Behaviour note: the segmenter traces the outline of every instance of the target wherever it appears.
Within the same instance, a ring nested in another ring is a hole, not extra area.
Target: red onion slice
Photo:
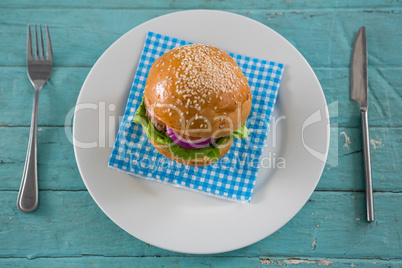
[[[212,140],[212,138],[202,138],[195,140],[188,140],[184,138],[179,135],[172,129],[166,126],[168,136],[172,139],[175,143],[184,148],[191,149],[196,149],[206,147]]]

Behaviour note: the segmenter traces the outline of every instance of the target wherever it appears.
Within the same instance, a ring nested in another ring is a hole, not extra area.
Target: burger
[[[236,62],[229,54],[215,47],[198,44],[193,44],[175,48],[166,52],[153,63],[149,71],[142,101],[134,116],[133,122],[141,124],[149,140],[162,155],[179,163],[195,166],[204,166],[209,165],[224,156],[229,150],[235,138],[245,139],[249,134],[245,124],[251,110],[252,96],[247,79]]]

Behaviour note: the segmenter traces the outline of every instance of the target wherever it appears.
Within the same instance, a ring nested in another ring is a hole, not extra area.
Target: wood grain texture
[[[116,257],[94,256],[84,256],[82,257],[41,258],[30,259],[20,258],[6,258],[0,259],[0,265],[3,267],[36,267],[40,268],[45,267],[100,267],[134,267],[153,268],[190,267],[201,268],[210,267],[233,268],[256,267],[262,268],[279,267],[325,267],[330,266],[331,268],[338,267],[378,267],[382,268],[397,267],[401,267],[401,260],[363,259],[317,258],[306,258],[302,257],[298,258],[274,257],[232,257],[228,258],[204,256],[206,257],[193,256],[187,257],[162,257],[158,256],[146,257],[130,257],[126,256]]]
[[[388,209],[391,203],[394,208],[402,207],[401,193],[375,193],[376,222],[370,224],[365,221],[364,193],[320,192],[315,192],[301,211],[286,225],[268,238],[248,247],[216,256],[249,257],[263,256],[312,257],[317,256],[350,258],[387,259],[401,258],[402,246],[399,238],[402,231],[402,211],[398,209]],[[36,212],[29,214],[23,214],[18,211],[15,205],[17,191],[3,191],[0,196],[0,202],[2,206],[0,213],[0,224],[2,228],[0,234],[0,256],[34,258],[49,256],[57,257],[90,255],[115,256],[190,256],[169,251],[148,245],[131,236],[123,231],[103,214],[93,201],[87,192],[40,191],[40,206]]]
[[[67,190],[81,190],[86,189],[81,179],[75,160],[73,146],[66,137],[65,129],[71,133],[71,127],[66,129],[62,128],[44,127],[40,127],[38,133],[38,167],[39,185],[40,189]],[[0,176],[2,179],[0,186],[0,190],[9,189],[18,190],[20,185],[28,141],[29,128],[23,127],[0,127],[0,146],[5,153],[2,153],[0,157]]]
[[[75,161],[73,150],[73,146],[67,138],[71,133],[71,128],[47,127],[40,127],[38,134],[38,161],[39,185],[40,189],[75,190],[86,190],[80,176]],[[363,156],[361,152],[361,128],[339,128],[331,127],[330,153],[329,159],[316,190],[325,190],[364,191]],[[376,127],[370,129],[371,139],[371,150],[374,191],[385,191],[402,192],[402,182],[400,178],[400,171],[402,167],[400,156],[402,149],[402,128],[380,128]],[[0,156],[0,177],[4,179],[0,185],[0,190],[15,190],[19,189],[25,157],[28,138],[29,128],[23,127],[0,127],[0,147],[5,153]],[[349,143],[345,142],[348,137]]]
[[[50,79],[41,92],[39,103],[39,126],[56,125],[60,126],[71,125],[71,121],[66,122],[66,116],[74,108],[78,94],[85,79],[90,70],[90,67],[55,67]],[[402,96],[401,92],[402,84],[401,68],[369,68],[369,123],[371,127],[377,126],[396,127],[402,127],[402,111],[399,104],[402,103]],[[26,75],[26,67],[0,67],[0,77],[7,77],[2,83],[0,90],[0,125],[29,125],[33,98],[33,89]],[[349,68],[314,68],[323,89],[328,104],[330,108],[331,124],[335,126],[350,127],[361,127],[359,108],[357,103],[349,99]]]
[[[62,68],[54,67],[50,78],[41,91],[39,99],[38,126],[49,125],[53,125],[64,126],[67,114],[74,109],[81,87],[90,69],[77,67],[71,68]],[[25,67],[0,67],[0,77],[8,77],[2,83],[0,91],[0,124],[4,126],[17,125],[30,125],[34,91],[27,77]],[[71,119],[67,124],[72,125]]]
[[[372,67],[398,67],[402,59],[402,55],[399,51],[401,40],[398,35],[401,31],[399,24],[400,8],[377,10],[352,9],[347,12],[343,10],[330,9],[310,10],[262,10],[244,9],[238,10],[234,8],[230,11],[258,21],[277,31],[295,46],[313,67],[346,67],[350,66],[351,50],[355,34],[362,25],[367,26],[367,33],[369,52],[369,62]],[[147,10],[125,9],[112,10],[96,9],[54,9],[50,12],[46,9],[16,9],[11,12],[7,9],[0,9],[0,47],[8,47],[13,44],[10,50],[0,50],[0,65],[12,65],[25,66],[25,39],[26,27],[27,23],[49,24],[54,47],[55,61],[55,66],[92,66],[100,55],[119,37],[136,26],[148,20],[178,10],[152,9]]]
[[[399,103],[402,103],[402,94],[400,89],[402,88],[402,68],[398,67],[382,68],[375,68],[369,67],[368,73],[369,99],[369,123],[370,127],[402,127],[402,113]],[[361,127],[361,121],[358,103],[349,98],[350,91],[349,90],[350,68],[313,68],[322,86],[329,109],[331,120],[331,125],[335,126],[350,127]]]
[[[293,0],[251,1],[231,0],[153,0],[145,1],[73,0],[69,1],[27,0],[0,0],[0,106],[0,256],[0,267],[86,267],[90,266],[157,267],[333,267],[402,267],[401,241],[402,199],[401,161],[402,143],[402,93],[401,15],[402,7],[399,0],[349,1]],[[76,166],[72,145],[66,137],[71,130],[71,121],[66,121],[66,116],[74,106],[82,84],[91,67],[103,52],[120,36],[141,23],[158,16],[185,9],[213,9],[230,11],[256,20],[272,28],[289,40],[303,55],[313,68],[321,84],[328,103],[331,117],[331,138],[329,159],[316,190],[304,207],[288,224],[269,237],[251,246],[223,254],[204,256],[180,254],[155,247],[130,236],[113,223],[96,205],[86,190]],[[20,214],[15,205],[25,157],[33,96],[33,90],[26,76],[25,61],[26,27],[28,23],[49,24],[55,55],[55,67],[51,78],[41,92],[39,107],[38,157],[39,163],[40,207],[32,214]],[[369,120],[375,196],[376,222],[370,224],[365,222],[364,191],[362,164],[360,117],[357,104],[349,100],[349,66],[354,36],[361,25],[367,26],[369,61]]]
[[[89,0],[83,1],[78,0],[64,1],[54,1],[50,2],[46,0],[38,0],[34,2],[24,0],[0,1],[0,7],[5,8],[75,8],[98,9],[116,9],[120,8],[129,9],[162,9],[166,8],[173,9],[177,8],[186,9],[231,9],[234,7],[241,9],[307,9],[316,8],[321,9],[330,8],[328,9],[358,8],[362,8],[366,9],[371,8],[394,8],[397,1],[393,0],[372,0],[367,2],[343,0],[339,1],[324,1],[319,0],[301,1],[300,0],[292,1],[274,0],[270,1],[250,0],[246,2],[241,0],[224,0],[216,1],[194,0],[168,0],[132,1]]]
[[[362,137],[361,128],[354,128],[332,127],[328,161],[324,169],[323,174],[316,189],[319,190],[340,190],[365,191],[363,169],[364,163],[362,151]],[[401,155],[402,149],[402,128],[392,128],[370,127],[370,143],[372,167],[373,185],[375,191],[391,191],[398,192],[402,191],[402,182],[400,178],[400,172],[402,169]]]

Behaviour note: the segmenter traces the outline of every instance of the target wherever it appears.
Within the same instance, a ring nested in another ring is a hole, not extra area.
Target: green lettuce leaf
[[[137,110],[133,119],[133,123],[138,123],[142,125],[145,132],[148,137],[153,140],[159,143],[167,145],[168,145],[174,142],[168,137],[162,133],[158,131],[155,127],[146,116],[146,110],[144,102],[144,98],[143,98],[141,103]]]
[[[210,145],[210,146],[198,149],[190,149],[184,148],[180,146],[173,142],[172,142],[169,147],[169,148],[173,155],[181,159],[188,160],[194,159],[206,156],[212,160],[216,160],[219,156],[220,152],[219,148],[214,147]]]
[[[208,158],[215,162],[216,161],[217,161],[220,155],[220,150],[217,148],[213,148],[215,149],[210,150],[209,153],[206,154]]]
[[[248,137],[250,133],[245,124],[243,124],[240,128],[236,129],[231,135],[235,138],[242,139],[244,139]]]
[[[215,161],[219,158],[220,152],[218,147],[226,141],[231,138],[235,138],[242,139],[246,138],[250,133],[244,123],[240,128],[239,128],[234,131],[231,135],[224,137],[220,138],[216,143],[216,147],[209,145],[208,147],[197,149],[190,149],[184,148],[178,145],[172,141],[169,137],[158,131],[155,127],[146,116],[146,108],[144,102],[144,96],[142,101],[136,112],[134,117],[132,121],[135,123],[141,124],[147,136],[151,139],[159,143],[163,144],[168,145],[171,152],[175,157],[186,160],[196,159],[197,158],[206,156],[211,160]]]

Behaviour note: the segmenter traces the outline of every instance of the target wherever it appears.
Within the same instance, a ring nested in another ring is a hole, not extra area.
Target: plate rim
[[[76,106],[79,105],[82,97],[83,91],[94,69],[104,56],[110,50],[123,38],[140,27],[143,27],[149,23],[167,16],[174,16],[180,13],[205,12],[212,13],[223,13],[249,20],[266,28],[286,42],[300,55],[306,65],[314,76],[315,82],[318,86],[320,90],[319,93],[324,105],[323,110],[327,122],[326,127],[325,161],[322,164],[320,168],[320,174],[316,180],[314,186],[309,193],[307,199],[297,210],[294,214],[283,220],[284,224],[273,230],[268,232],[270,234],[262,234],[260,238],[251,243],[246,244],[240,247],[237,246],[226,250],[209,252],[211,251],[182,251],[153,243],[151,244],[160,248],[173,251],[194,254],[213,254],[231,251],[234,250],[251,245],[271,235],[288,223],[302,208],[313,193],[322,175],[329,154],[330,132],[330,120],[325,95],[320,83],[313,69],[304,57],[295,46],[294,46],[285,38],[277,32],[268,26],[260,22],[239,14],[225,11],[199,9],[195,10],[189,10],[173,12],[158,16],[142,23],[133,28],[121,36],[110,45],[95,62],[85,79],[77,99]],[[147,243],[146,239],[139,238],[138,236],[135,236],[117,223],[113,218],[102,206],[94,195],[87,183],[83,175],[82,168],[78,160],[79,157],[75,139],[73,139],[74,154],[79,171],[86,188],[97,205],[112,221],[122,229],[131,235]],[[73,117],[73,137],[75,137],[76,131],[76,116]],[[74,111],[74,116],[76,113],[76,108]],[[137,62],[134,64],[137,66]],[[286,66],[285,68],[285,74],[286,72]]]

